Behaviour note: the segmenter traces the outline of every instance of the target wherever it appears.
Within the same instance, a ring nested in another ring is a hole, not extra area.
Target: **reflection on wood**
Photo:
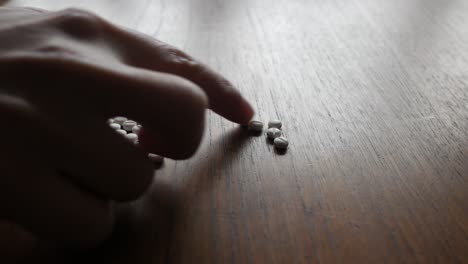
[[[8,5],[33,5],[44,8],[57,9],[73,5],[90,9],[114,22],[146,33],[179,47],[213,67],[234,82],[257,109],[257,117],[264,122],[277,117],[284,122],[284,131],[290,142],[290,149],[283,155],[278,155],[264,137],[244,137],[235,126],[213,114],[207,115],[207,130],[201,148],[193,159],[186,161],[168,161],[156,174],[155,189],[135,205],[134,219],[125,225],[130,233],[138,225],[131,242],[116,243],[118,250],[103,250],[100,257],[123,263],[445,263],[467,263],[468,259],[468,50],[468,3],[463,0],[433,0],[295,1],[237,0],[105,1],[17,0]],[[152,211],[151,203],[157,204],[168,201],[165,212]],[[167,194],[159,186],[165,186]]]

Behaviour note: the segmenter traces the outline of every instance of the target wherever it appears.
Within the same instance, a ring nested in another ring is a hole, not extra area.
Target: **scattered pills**
[[[150,153],[149,155],[148,153],[148,157],[151,161],[157,165],[161,164],[164,160],[164,158],[163,157],[156,154],[154,154]]]
[[[125,137],[130,141],[133,143],[136,143],[138,141],[138,137],[137,135],[133,133],[128,133],[130,134],[126,134]]]
[[[248,123],[248,130],[252,131],[259,132],[263,130],[263,123],[261,121],[255,120],[253,120]]]
[[[282,136],[282,131],[279,129],[274,127],[267,129],[267,137],[270,139],[274,139]]]
[[[114,123],[116,123],[120,125],[122,125],[124,122],[128,120],[126,117],[119,116],[112,118],[114,119]]]
[[[140,125],[136,125],[132,128],[132,132],[136,134],[139,134],[140,131],[142,126]]]
[[[281,136],[282,137],[278,137],[274,139],[274,146],[279,149],[285,149],[287,148],[289,144],[287,139],[285,137]]]
[[[266,133],[267,138],[273,140],[273,144],[277,149],[286,150],[290,144],[285,136],[283,136],[283,131],[281,130],[282,126],[282,121],[278,119],[273,119],[268,122],[268,127]],[[263,130],[263,124],[261,121],[257,120],[252,120],[248,123],[247,127],[249,131],[259,132]],[[245,125],[241,126],[245,127]]]
[[[122,127],[123,129],[129,132],[133,130],[131,129],[138,124],[136,122],[131,120],[128,120],[123,122]]]
[[[126,136],[127,134],[127,132],[126,131],[121,129],[117,129],[116,132],[122,135]]]
[[[117,130],[121,129],[121,126],[119,124],[115,123],[111,123],[110,126],[112,128]]]
[[[268,128],[274,128],[281,129],[282,125],[282,124],[281,120],[275,119],[274,120],[270,120],[268,123]]]

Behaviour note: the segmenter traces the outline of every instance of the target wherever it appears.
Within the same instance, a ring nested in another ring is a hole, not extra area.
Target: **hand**
[[[90,246],[97,244],[108,236],[113,226],[112,201],[124,201],[138,198],[152,182],[153,169],[145,153],[150,152],[176,159],[189,158],[196,150],[203,134],[205,109],[209,108],[233,122],[247,123],[253,114],[252,108],[234,87],[224,78],[181,51],[147,36],[116,26],[89,12],[73,9],[56,12],[23,8],[0,8],[0,113],[3,126],[0,135],[0,218],[19,224],[39,237],[73,245]],[[106,119],[122,114],[143,124],[140,136],[141,149],[136,147],[107,126]]]

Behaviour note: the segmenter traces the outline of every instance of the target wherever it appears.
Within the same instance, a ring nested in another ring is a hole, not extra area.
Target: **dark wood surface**
[[[8,5],[30,5],[51,9],[75,6],[89,9],[116,23],[136,29],[179,47],[208,64],[232,80],[253,103],[262,121],[280,117],[284,122],[284,130],[291,144],[286,154],[277,153],[263,136],[251,137],[235,125],[211,113],[207,114],[207,129],[204,140],[195,157],[187,161],[169,161],[156,172],[156,181],[150,193],[124,210],[115,235],[103,248],[86,254],[50,253],[84,261],[129,263],[468,263],[468,2],[464,0],[316,0],[236,0],[100,1],[20,0],[10,1]]]

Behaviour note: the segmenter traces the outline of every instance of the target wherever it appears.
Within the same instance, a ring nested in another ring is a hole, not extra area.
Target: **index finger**
[[[207,66],[178,49],[141,33],[117,27],[117,26],[107,23],[110,29],[111,37],[115,38],[115,42],[123,55],[125,63],[133,66],[177,75],[187,79],[198,85],[207,94],[209,101],[209,108],[220,115],[231,121],[242,124],[246,124],[251,119],[254,114],[254,110],[250,104],[232,84],[225,78]]]

